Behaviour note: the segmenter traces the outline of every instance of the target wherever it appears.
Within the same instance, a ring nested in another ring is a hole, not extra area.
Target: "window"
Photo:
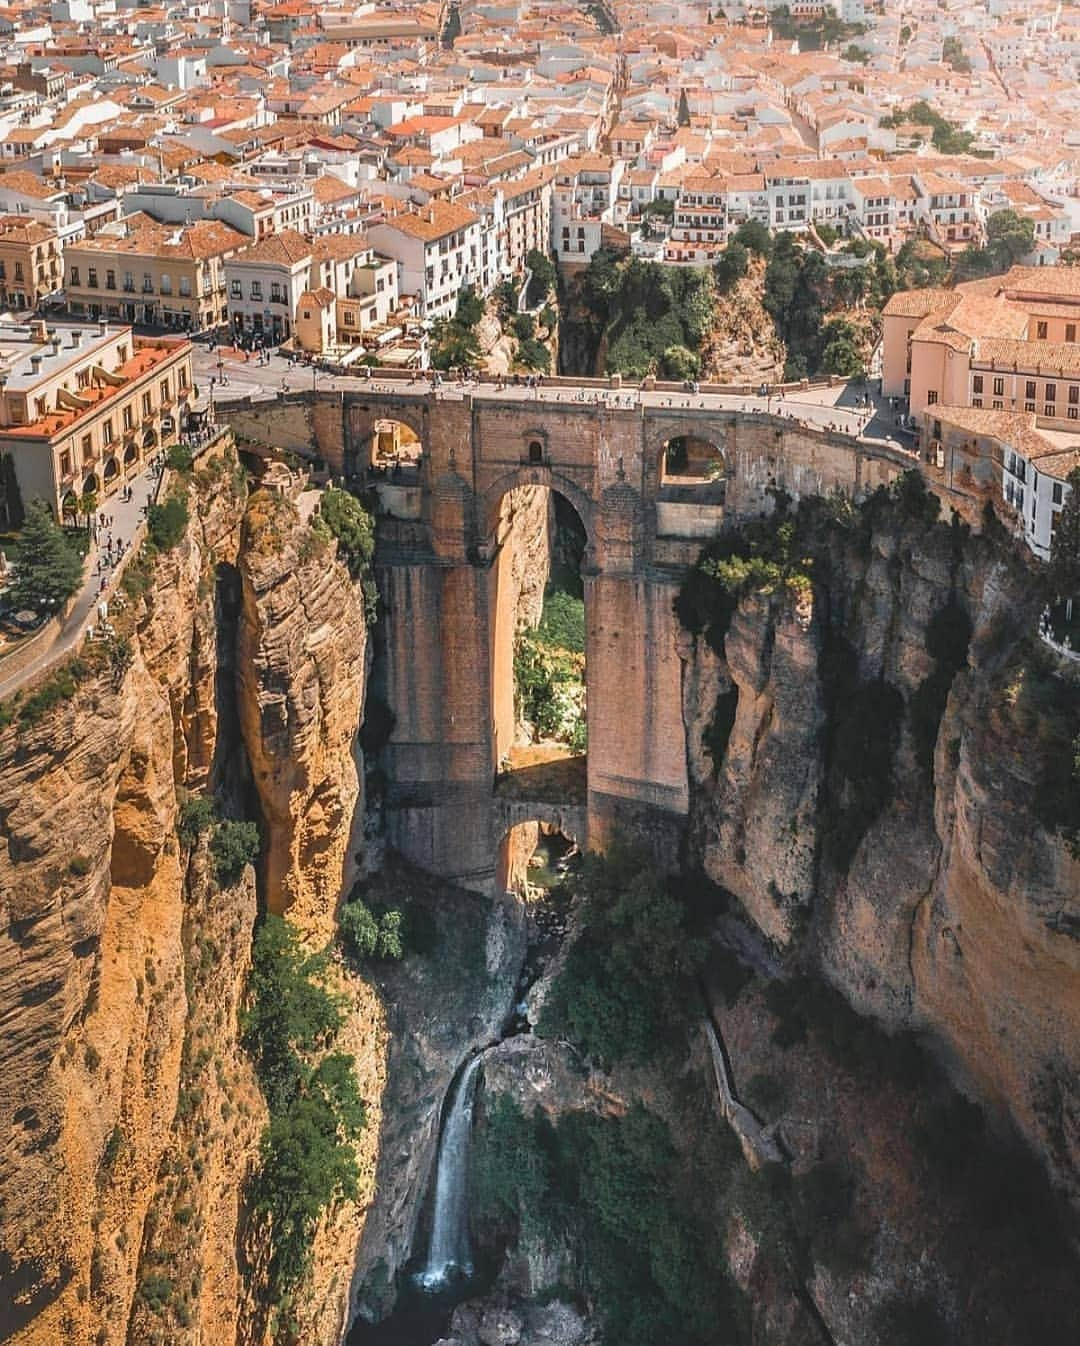
[[[1070,385],[1068,389],[1068,400],[1069,404],[1074,405],[1080,403],[1080,386],[1076,385]]]
[[[124,274],[123,287],[126,292],[134,292],[135,286],[133,272],[127,271]]]
[[[938,401],[938,392],[935,390],[929,390],[927,394],[927,405],[935,405]]]
[[[181,276],[179,283],[179,294],[183,297],[190,297],[191,293],[191,281],[189,276]]]
[[[133,415],[133,411],[130,404],[123,408],[122,417],[123,429],[127,431],[132,429],[134,420]]]
[[[188,377],[186,368],[182,367],[177,371],[178,383],[178,387],[182,390],[186,390],[188,386]]]
[[[88,284],[90,288],[96,289],[98,286],[97,268],[91,267],[88,271]]]
[[[250,297],[254,300],[261,300],[262,294],[261,282],[256,280],[251,282],[250,289]]]
[[[973,392],[980,395],[983,391],[983,376],[979,375],[975,375],[973,378]]]
[[[302,316],[305,321],[310,320],[311,316],[311,310],[304,310]]]
[[[995,396],[1003,396],[1004,392],[1004,381],[1003,377],[995,377],[993,381],[993,392]]]
[[[15,278],[16,282],[22,281],[24,277],[23,266],[21,262],[16,261],[15,266]]]
[[[72,475],[72,464],[70,451],[65,451],[60,454],[60,474],[62,478],[66,478]]]
[[[170,397],[170,384],[168,379],[163,379],[159,385],[160,396],[163,403],[168,401]]]
[[[112,443],[114,439],[114,430],[111,418],[104,420],[102,435],[104,444],[108,445]]]
[[[1045,387],[1045,402],[1052,403],[1056,401],[1056,384],[1051,383],[1047,383]]]
[[[1025,397],[1028,399],[1034,400],[1036,396],[1036,382],[1028,380],[1030,381],[1026,381],[1025,390]]]
[[[355,326],[355,314],[351,311],[346,311],[344,314],[344,324],[348,326]]]
[[[143,394],[142,403],[143,412],[144,416],[148,416],[152,414],[152,394],[148,391]]]
[[[153,281],[151,273],[143,273],[142,282],[142,291],[144,294],[153,293]]]
[[[1041,340],[1046,340],[1048,336],[1048,323],[1044,321],[1037,322],[1036,339]]]
[[[92,439],[92,434],[85,434],[81,440],[81,454],[83,463],[88,463],[93,458]]]
[[[239,280],[233,279],[230,284],[230,294],[233,299],[242,299],[242,285]]]
[[[106,273],[106,289],[111,290],[116,290],[116,274],[114,270],[110,269]]]
[[[281,286],[274,282],[271,287],[271,302],[275,303],[279,303],[283,302],[283,294]]]
[[[163,274],[160,279],[160,291],[163,296],[167,296],[172,294],[172,284],[171,277]]]
[[[72,286],[80,286],[80,272],[78,266],[72,266],[70,269],[69,284]]]
[[[1077,328],[1075,323],[1067,323],[1065,326],[1065,338],[1066,342],[1075,342]]]
[[[1061,504],[1063,500],[1063,484],[1060,482],[1054,482],[1052,488],[1052,504]]]

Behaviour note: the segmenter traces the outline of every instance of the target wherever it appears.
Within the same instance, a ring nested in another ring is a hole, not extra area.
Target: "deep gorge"
[[[378,627],[403,619],[389,592],[373,629],[369,557],[354,560],[311,510],[317,499],[250,491],[229,449],[187,482],[190,522],[181,544],[146,561],[146,586],[131,598],[128,668],[97,672],[43,717],[0,730],[0,962],[3,1280],[14,1287],[0,1331],[19,1343],[342,1342],[354,1317],[384,1319],[427,1254],[436,1157],[450,1089],[479,1052],[468,1194],[469,1236],[482,1278],[436,1328],[448,1341],[765,1343],[1066,1342],[1077,1319],[1074,1212],[1080,1119],[1075,1091],[1080,988],[1078,864],[1058,823],[1059,756],[1080,729],[1080,700],[1031,641],[1038,601],[1030,572],[1005,539],[938,520],[922,494],[894,489],[857,508],[804,501],[713,550],[681,587],[678,710],[686,729],[691,808],[676,872],[667,872],[629,834],[569,874],[557,897],[525,891],[541,823],[514,829],[497,883],[475,893],[405,863],[385,845],[389,700]],[[355,1141],[354,1194],[329,1201],[315,1226],[309,1266],[283,1308],[273,1282],[273,1231],[253,1207],[251,1182],[265,1162],[268,1087],[250,1047],[249,969],[260,912],[285,916],[310,953],[332,944],[324,984],[339,1004],[337,1029],[301,1056],[313,1068],[327,1053],[347,1056],[367,1115]],[[508,629],[536,626],[558,537],[546,489],[510,497],[500,555]],[[709,1025],[719,1030],[737,1096],[781,1156],[754,1168],[719,1102]],[[359,954],[338,936],[340,900],[400,916],[403,955]],[[245,819],[260,827],[259,860],[227,873],[212,850],[222,826]],[[512,699],[512,642],[506,640],[499,697]],[[214,798],[218,817],[198,823],[190,800]]]

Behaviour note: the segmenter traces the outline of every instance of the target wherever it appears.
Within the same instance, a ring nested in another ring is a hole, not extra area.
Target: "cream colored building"
[[[13,309],[34,309],[47,296],[60,289],[63,283],[63,267],[61,246],[55,229],[25,214],[0,217],[0,305]]]
[[[94,238],[70,244],[64,254],[68,307],[75,316],[163,326],[190,332],[209,331],[228,323],[225,261],[250,243],[250,238],[220,221],[202,221],[183,227],[161,225],[144,215],[133,215],[100,231]]]
[[[0,452],[11,457],[23,505],[41,498],[60,516],[78,496],[91,491],[104,500],[141,469],[148,457],[177,439],[185,406],[193,394],[190,343],[180,338],[139,339],[128,326],[62,323],[48,329],[42,320],[23,325],[0,324]]]

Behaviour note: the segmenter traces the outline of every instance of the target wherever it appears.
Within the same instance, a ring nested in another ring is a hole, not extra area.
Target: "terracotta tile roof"
[[[236,262],[259,262],[278,263],[291,266],[297,262],[310,258],[312,254],[311,244],[303,236],[293,229],[285,228],[249,246],[236,254],[235,258]]]
[[[477,223],[477,217],[469,210],[452,202],[434,200],[417,214],[404,213],[387,220],[386,224],[401,232],[425,241],[433,241]]]

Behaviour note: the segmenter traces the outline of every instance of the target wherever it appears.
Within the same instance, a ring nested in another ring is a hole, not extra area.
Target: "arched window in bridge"
[[[530,464],[542,464],[544,460],[543,446],[540,441],[535,440],[530,442],[528,451]]]

